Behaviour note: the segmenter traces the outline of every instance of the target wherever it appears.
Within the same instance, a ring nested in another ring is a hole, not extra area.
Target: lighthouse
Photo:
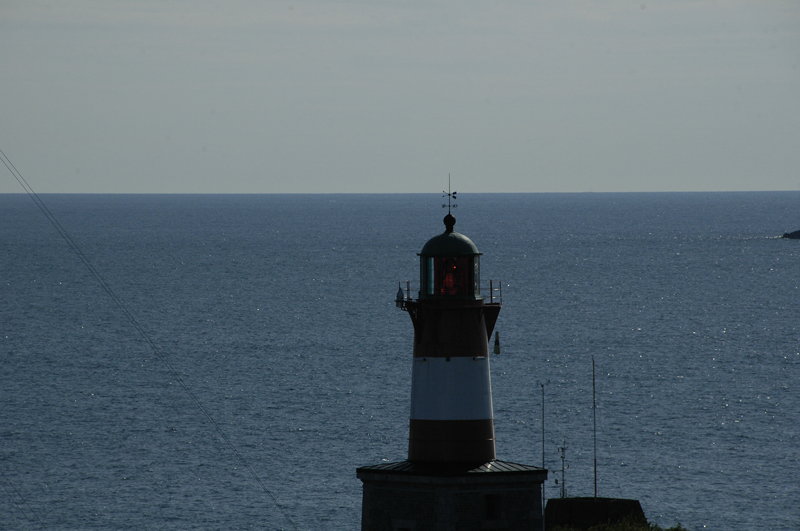
[[[481,296],[480,271],[480,252],[469,238],[454,231],[455,219],[449,212],[444,219],[445,232],[430,239],[420,251],[420,287],[418,300],[404,300],[401,306],[410,315],[414,329],[411,399],[408,460],[414,462],[441,463],[467,462],[482,463],[494,460],[496,456],[489,362],[488,341],[502,305],[491,296],[489,302]]]
[[[448,212],[444,219],[445,231],[427,240],[419,253],[419,291],[416,299],[399,289],[395,304],[409,314],[413,325],[412,374],[408,454],[405,461],[361,467],[356,474],[363,484],[362,531],[468,531],[486,529],[542,530],[541,487],[548,473],[542,468],[497,460],[490,374],[489,341],[502,305],[501,297],[495,295],[494,282],[483,292],[480,271],[480,251],[468,237],[455,231],[456,219]]]

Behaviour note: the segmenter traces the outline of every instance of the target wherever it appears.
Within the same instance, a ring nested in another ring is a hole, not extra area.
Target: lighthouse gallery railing
[[[479,289],[479,293],[488,304],[502,304],[502,283],[498,280],[490,280],[480,283]],[[413,299],[411,295],[411,281],[399,282],[399,288],[396,302],[398,307],[403,307],[404,303]]]

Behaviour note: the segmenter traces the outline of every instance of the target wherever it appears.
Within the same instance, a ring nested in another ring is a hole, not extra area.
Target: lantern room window
[[[467,257],[434,257],[434,268],[436,276],[434,289],[436,295],[467,295],[467,279],[469,272],[467,261]]]
[[[472,257],[471,261],[473,269],[472,281],[473,283],[473,296],[477,298],[481,298],[480,289],[480,255],[476,255]]]
[[[447,257],[423,257],[421,261],[422,285],[424,289],[424,295],[428,297],[479,296],[479,256]]]
[[[426,287],[425,293],[428,295],[434,295],[434,258],[429,257],[424,259],[425,265],[426,266],[423,270],[423,283]]]

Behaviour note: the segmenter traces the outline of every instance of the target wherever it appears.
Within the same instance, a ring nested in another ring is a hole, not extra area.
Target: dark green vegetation
[[[636,518],[627,518],[612,524],[600,524],[589,528],[585,531],[689,531],[679,523],[676,526],[665,529],[655,524],[649,524]],[[556,526],[550,531],[580,531],[580,529],[575,527],[566,525],[567,526]]]

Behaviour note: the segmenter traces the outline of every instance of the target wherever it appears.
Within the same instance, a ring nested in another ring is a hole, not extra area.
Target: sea
[[[44,205],[71,240],[69,244],[27,194],[4,194],[0,204],[0,530],[186,529],[360,530],[362,488],[356,468],[406,459],[413,330],[409,316],[394,305],[398,287],[418,289],[418,253],[428,239],[444,231],[440,194],[331,195],[41,195]],[[502,351],[490,360],[498,459],[549,468],[545,497],[594,496],[596,471],[597,496],[639,499],[649,521],[665,527],[680,523],[690,530],[797,530],[800,520],[800,242],[779,237],[800,228],[800,191],[725,193],[458,194],[455,230],[471,238],[481,252],[482,284],[500,286],[503,305],[497,324]]]

